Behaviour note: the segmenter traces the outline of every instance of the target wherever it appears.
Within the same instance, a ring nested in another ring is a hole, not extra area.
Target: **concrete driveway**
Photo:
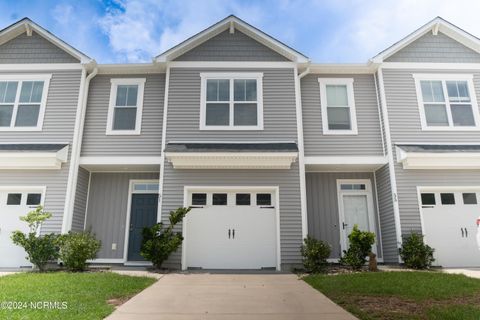
[[[195,319],[251,320],[255,319],[272,320],[347,319],[357,319],[292,274],[215,274],[203,273],[181,274],[166,274],[153,285],[122,305],[107,319],[114,320],[139,319],[147,319],[190,320]]]

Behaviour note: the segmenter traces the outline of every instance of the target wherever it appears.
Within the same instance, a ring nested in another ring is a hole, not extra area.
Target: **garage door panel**
[[[257,192],[243,189],[237,191],[219,192],[228,194],[227,206],[221,198],[213,196],[220,191],[198,191],[207,195],[206,200],[200,200],[187,216],[185,220],[186,228],[186,267],[198,267],[206,269],[257,269],[265,267],[276,268],[277,252],[276,208],[272,205],[274,201],[273,194],[271,199],[263,194],[257,198]],[[190,192],[187,197],[192,201],[202,198]],[[216,203],[221,205],[213,205],[217,199]]]
[[[434,265],[446,267],[476,267],[480,266],[480,251],[477,244],[476,237],[477,229],[476,224],[476,220],[480,213],[480,206],[478,203],[480,192],[469,190],[427,190],[421,190],[420,200],[420,204],[422,208],[423,226],[423,230],[425,234],[425,242],[435,249],[434,256],[435,260]]]

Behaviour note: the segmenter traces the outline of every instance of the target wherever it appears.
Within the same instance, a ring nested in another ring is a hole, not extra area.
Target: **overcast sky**
[[[52,0],[0,0],[0,26],[5,27],[24,17],[29,17],[70,44],[101,63],[148,62],[154,56],[231,14],[235,15],[303,53],[317,63],[336,62],[364,62],[384,49],[435,17],[440,16],[475,35],[480,37],[480,0],[350,0],[301,0],[268,0],[264,1],[240,0],[76,0],[56,1]]]

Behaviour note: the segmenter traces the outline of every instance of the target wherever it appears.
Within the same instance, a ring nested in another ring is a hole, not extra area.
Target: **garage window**
[[[205,193],[193,193],[192,196],[192,205],[206,205],[207,201],[207,194]]]
[[[476,193],[463,193],[462,195],[463,199],[463,203],[466,205],[475,205],[477,204],[477,200]]]
[[[27,200],[26,204],[29,205],[39,205],[41,202],[41,194],[39,193],[29,193],[27,196]]]
[[[257,206],[263,205],[267,206],[270,206],[271,204],[271,194],[269,193],[260,193],[256,195]]]
[[[225,193],[214,193],[212,196],[212,205],[227,205],[227,194]]]
[[[454,194],[452,193],[442,193],[440,194],[441,198],[441,201],[442,205],[455,205],[455,201]]]
[[[246,193],[237,193],[236,196],[236,205],[250,205],[251,201],[250,200],[250,194]]]
[[[20,205],[21,201],[22,194],[20,193],[9,193],[7,197],[7,205]]]
[[[436,203],[435,198],[435,194],[433,193],[422,193],[421,195],[422,205],[435,205]]]

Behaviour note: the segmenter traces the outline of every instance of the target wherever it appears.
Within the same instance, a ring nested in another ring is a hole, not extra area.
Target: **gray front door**
[[[140,255],[140,251],[142,242],[142,232],[144,228],[153,226],[157,221],[158,194],[132,194],[131,207],[131,213],[129,231],[128,257],[128,261],[141,261],[146,260]]]

